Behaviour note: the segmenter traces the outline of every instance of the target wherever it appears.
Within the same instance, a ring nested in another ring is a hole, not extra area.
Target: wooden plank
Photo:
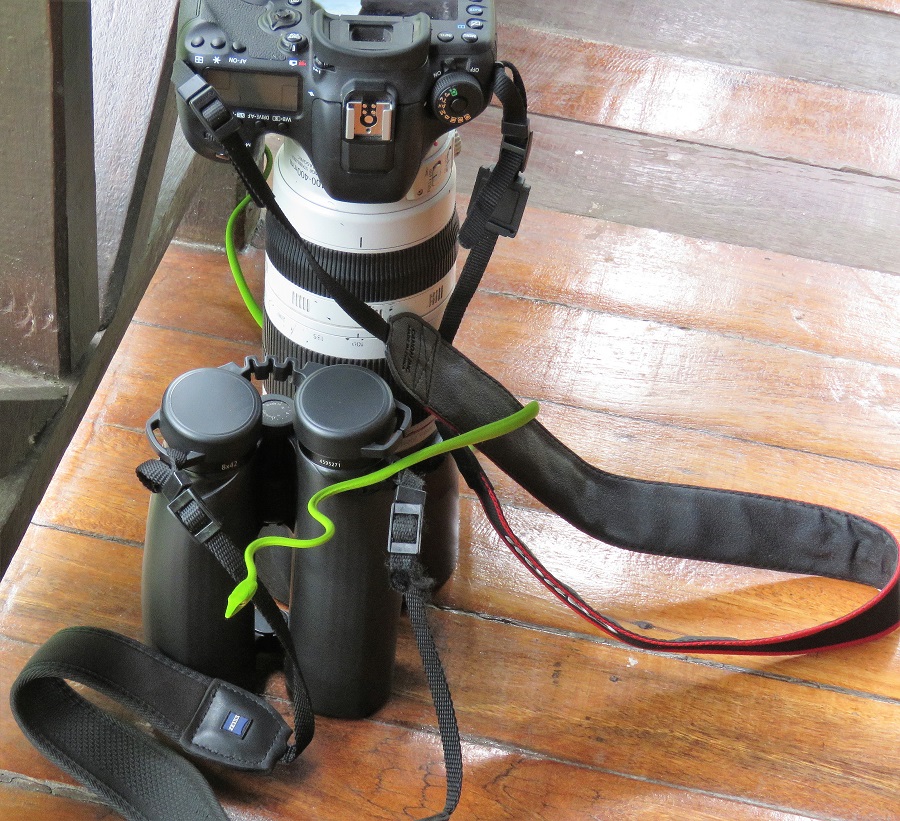
[[[755,715],[754,703],[768,703],[772,689],[784,682],[736,675],[734,669],[699,665],[563,636],[535,634],[540,640],[522,641],[515,637],[523,629],[461,615],[433,614],[464,731],[482,740],[466,746],[477,774],[497,743],[516,748],[526,771],[533,765],[531,750],[579,767],[566,769],[580,796],[582,768],[589,768],[593,783],[612,782],[612,796],[631,792],[627,784],[617,788],[610,772],[651,779],[667,796],[666,782],[681,783],[689,769],[677,747],[705,741],[710,749],[693,757],[697,767],[709,767],[708,780],[721,777],[724,768],[736,771],[709,791],[718,796],[732,794],[733,784],[746,779],[736,761],[746,767],[757,755],[766,761],[768,799],[787,810],[810,811],[802,772],[853,752],[822,751],[809,741],[828,719],[833,699],[852,699],[861,717],[860,749],[880,733],[891,733],[889,720],[878,729],[878,714],[892,708],[887,703],[795,685],[774,712],[792,708],[786,701],[802,701],[807,718],[800,726],[746,739],[729,752],[728,745],[739,721],[731,716],[737,706]],[[33,650],[19,637],[41,642],[59,627],[60,613],[75,623],[84,615],[94,624],[138,636],[139,601],[133,589],[141,552],[131,547],[33,527],[29,534],[33,551],[19,553],[5,588],[15,588],[16,609],[0,606],[0,631],[4,636],[6,666],[18,670]],[[421,739],[421,729],[430,730],[432,719],[412,639],[402,630],[395,698],[372,723],[321,722],[308,766],[329,768],[326,786],[335,783],[334,767],[353,766],[367,782],[398,763],[381,751],[385,736],[400,736],[414,753],[408,775],[394,782],[394,800],[407,783],[417,784],[416,762],[424,753],[436,765],[435,739]],[[5,728],[0,734],[4,760],[17,761],[17,770],[30,778],[70,781],[45,762],[17,734]],[[878,780],[893,764],[889,755],[883,766],[864,776],[851,767],[833,787],[849,789],[845,802],[858,801],[859,819],[872,817],[866,795],[879,792]],[[88,555],[98,571],[82,586],[70,584]],[[779,791],[775,767],[798,780]],[[473,800],[483,801],[482,790],[491,783],[476,774]],[[707,723],[697,726],[691,716],[704,698]],[[335,747],[349,732],[367,743]],[[538,776],[515,775],[507,760],[511,786]],[[409,727],[412,735],[381,726],[384,721]],[[647,745],[648,735],[668,738],[665,745]],[[705,734],[723,731],[729,733],[711,745]],[[581,818],[581,797],[571,807],[578,812],[560,818]],[[657,711],[666,702],[668,721],[660,724]],[[681,801],[714,801],[688,792]],[[371,750],[361,762],[346,751]],[[379,801],[381,794],[362,791],[365,801]],[[792,740],[779,755],[773,752],[793,732]],[[330,800],[328,810],[336,813],[347,808]],[[839,802],[830,809],[839,814],[846,804]],[[281,685],[276,683],[272,694],[283,697]],[[620,730],[608,725],[613,713]],[[497,727],[486,725],[488,711]],[[535,703],[534,694],[540,693],[541,710]],[[493,675],[483,675],[489,662]],[[604,805],[595,791],[589,796]]]
[[[646,50],[601,43],[510,25],[500,27],[501,54],[514,62],[524,77],[531,112],[802,162],[823,167],[900,178],[900,154],[895,137],[900,117],[900,96],[814,83],[754,70]],[[566,65],[565,82],[560,84],[560,65]]]
[[[577,404],[592,409],[703,430],[826,455],[897,467],[900,451],[884,433],[893,429],[890,419],[897,419],[900,375],[896,369],[860,363],[825,360],[813,354],[754,345],[742,341],[538,303],[510,305],[503,297],[484,294],[475,297],[468,312],[473,325],[457,347],[515,392],[535,399]],[[539,348],[534,345],[533,327],[543,327]]]
[[[554,6],[551,14],[542,0],[498,0],[497,15],[500,22],[610,43],[761,70],[771,73],[845,86],[894,93],[900,92],[900,78],[893,69],[900,57],[900,21],[896,17],[844,6],[797,0],[607,0],[600,6],[592,0],[579,0]],[[563,63],[558,67],[563,77],[567,68]]]
[[[427,725],[423,729],[394,726],[380,721],[345,722],[319,718],[313,743],[293,767],[278,767],[270,777],[204,768],[233,819],[251,821],[304,817],[325,821],[341,821],[355,815],[381,819],[395,819],[409,814],[420,818],[442,806],[443,770],[439,740]],[[537,821],[586,821],[600,817],[654,818],[663,821],[687,818],[712,821],[726,817],[738,821],[797,821],[803,816],[700,792],[673,788],[663,783],[622,777],[597,768],[556,761],[478,739],[462,740],[466,782],[458,813],[461,818],[528,818]],[[12,724],[7,711],[0,715],[0,749],[6,761],[16,761],[17,779],[32,786],[49,788],[60,793],[76,792],[71,779],[41,758]],[[116,814],[91,805],[70,805],[60,798],[34,799],[18,790],[0,788],[0,807],[25,805],[22,821],[41,817],[31,808],[54,807],[58,821],[80,821],[84,818],[118,818]],[[4,657],[15,670],[21,667],[34,648],[0,639]],[[7,697],[9,681],[0,682],[0,696]]]
[[[58,794],[53,786],[10,775],[0,773],[0,811],[6,821],[32,821],[39,818],[51,818],[55,821],[106,821],[116,818],[115,814],[107,807],[94,802],[86,795],[81,799],[69,797],[77,792],[73,789],[64,789],[65,795]],[[4,779],[10,777],[9,783]]]
[[[500,241],[483,283],[484,290],[516,296],[521,299],[554,302],[620,316],[646,320],[866,362],[894,367],[900,360],[900,341],[891,330],[900,320],[900,281],[892,274],[820,262],[763,250],[753,249],[529,207],[515,241]],[[465,334],[469,323],[464,320],[461,333]]]
[[[893,430],[900,393],[900,373],[896,368],[830,357],[591,311],[481,292],[470,304],[467,333],[458,340],[458,347],[517,394],[544,401],[574,404],[600,411],[699,430],[856,461],[897,467],[900,452],[886,432]],[[155,408],[167,383],[177,374],[196,366],[241,359],[247,347],[239,344],[210,347],[214,353],[199,362],[183,360],[181,352],[189,341],[177,332],[150,328],[134,333],[145,351],[152,350],[162,378],[155,382],[147,404]],[[145,407],[128,417],[128,424],[136,428],[148,414]],[[534,327],[545,329],[535,347]]]
[[[898,704],[734,674],[730,670],[679,663],[663,656],[630,654],[620,649],[560,636],[537,636],[522,628],[455,614],[442,614],[434,619],[440,648],[464,731],[505,743],[527,743],[529,749],[639,777],[646,777],[753,800],[798,812],[837,818],[882,819],[900,814],[900,797],[896,790],[900,756],[896,751],[899,728],[894,718]],[[411,645],[402,642],[395,696],[379,715],[388,720],[419,726],[430,703]],[[515,705],[513,714],[497,721],[504,705]],[[845,719],[848,714],[856,716],[852,731]],[[840,737],[841,743],[822,743]]]
[[[900,280],[892,274],[819,262],[759,249],[751,249],[529,206],[516,240],[500,240],[482,285],[483,291],[510,295],[520,299],[566,304],[604,313],[705,331],[892,367],[900,360],[900,341],[891,329],[900,321]],[[140,321],[245,341],[249,351],[258,347],[258,328],[251,320],[226,272],[223,254],[172,245],[137,314]],[[258,299],[262,299],[262,250],[254,249],[242,257],[245,277]]]
[[[900,269],[892,235],[900,216],[900,186],[896,182],[727,150],[537,116],[531,119],[536,134],[526,177],[532,186],[532,205],[701,238],[760,248],[857,267],[896,272]],[[458,160],[460,191],[470,193],[477,166],[495,156],[499,132],[498,113],[492,108],[466,126],[463,135],[464,150]]]

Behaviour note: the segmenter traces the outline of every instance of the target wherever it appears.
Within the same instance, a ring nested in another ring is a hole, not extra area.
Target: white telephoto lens
[[[399,202],[382,204],[349,203],[333,200],[324,190],[307,154],[296,141],[286,140],[276,158],[273,175],[273,191],[283,211],[324,269],[386,318],[411,311],[437,326],[455,285],[458,225],[456,210],[455,134],[450,133],[437,140],[422,162],[418,176],[406,197]],[[359,327],[327,294],[285,230],[271,219],[267,227],[264,345],[267,354],[329,364],[351,361],[385,373],[384,344]]]

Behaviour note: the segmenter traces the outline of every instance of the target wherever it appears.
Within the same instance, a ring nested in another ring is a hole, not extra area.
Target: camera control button
[[[226,39],[222,36],[217,36],[210,40],[210,44],[213,48],[217,49],[221,49],[225,47],[226,43]]]
[[[272,10],[263,15],[260,19],[261,24],[264,29],[274,32],[284,28],[289,28],[300,22],[302,15],[298,12],[291,8],[281,8]]]
[[[198,48],[204,45],[205,41],[202,36],[194,36],[190,41],[190,45]]]
[[[484,12],[484,7],[479,5],[469,5],[466,10],[467,14],[475,16],[481,16]]]
[[[306,49],[308,42],[308,38],[299,32],[288,32],[282,38],[280,42],[281,49],[289,53],[294,54],[298,53]]]
[[[473,43],[478,42],[478,35],[474,32],[464,32],[461,36],[462,40],[467,43]]]
[[[454,40],[454,34],[450,32],[443,31],[438,33],[437,36],[438,40],[442,42],[450,42]]]
[[[483,20],[479,19],[469,19],[467,22],[467,26],[472,29],[483,29],[485,24]]]
[[[237,53],[242,53],[246,50],[246,46],[243,42],[239,41],[235,41],[232,45],[232,50]]]

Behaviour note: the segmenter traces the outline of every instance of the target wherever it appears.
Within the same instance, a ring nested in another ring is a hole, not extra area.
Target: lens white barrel
[[[360,269],[354,275],[366,279],[364,299],[385,318],[404,312],[413,312],[437,326],[456,281],[455,248],[448,263],[446,250],[429,259],[429,249],[436,244],[446,248],[444,237],[455,220],[455,198],[454,135],[448,134],[435,144],[422,163],[419,173],[407,197],[397,203],[377,204],[346,203],[334,200],[326,194],[305,151],[294,141],[287,140],[276,158],[272,188],[285,214],[301,236],[312,245],[331,250],[346,265]],[[267,320],[287,341],[316,354],[319,361],[348,360],[384,360],[384,344],[366,333],[314,282],[280,271],[269,256],[279,257],[270,244],[266,259],[265,308]],[[380,270],[393,259],[406,258],[420,250],[425,254],[423,265],[413,265],[416,269],[441,266],[425,277],[424,288],[419,271],[406,282],[401,271],[400,281],[379,283]],[[341,280],[341,273],[322,263],[330,274]],[[297,355],[292,351],[279,351],[275,354]]]

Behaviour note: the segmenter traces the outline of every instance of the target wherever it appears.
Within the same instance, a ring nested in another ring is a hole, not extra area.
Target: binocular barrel
[[[305,503],[318,490],[340,481],[363,476],[383,466],[394,452],[409,421],[408,409],[396,402],[386,382],[374,372],[354,365],[306,365],[293,399],[270,395],[263,399],[246,379],[232,370],[207,368],[191,371],[176,379],[165,392],[159,413],[147,427],[157,426],[168,447],[181,452],[192,493],[199,497],[241,551],[265,525],[279,521],[301,539],[320,535],[322,527],[308,516]],[[325,715],[352,718],[370,715],[390,697],[401,598],[390,586],[387,564],[390,513],[395,493],[394,483],[389,481],[326,498],[319,509],[335,523],[335,537],[320,547],[281,553],[278,562],[289,561],[289,627],[315,712]],[[236,583],[209,551],[186,530],[161,492],[150,499],[141,593],[146,640],[177,661],[207,674],[248,687],[255,675],[255,633],[252,607],[225,620],[226,599]],[[425,480],[427,499],[422,561],[440,584],[454,571],[457,555],[458,480],[452,461],[446,455],[429,465]]]

